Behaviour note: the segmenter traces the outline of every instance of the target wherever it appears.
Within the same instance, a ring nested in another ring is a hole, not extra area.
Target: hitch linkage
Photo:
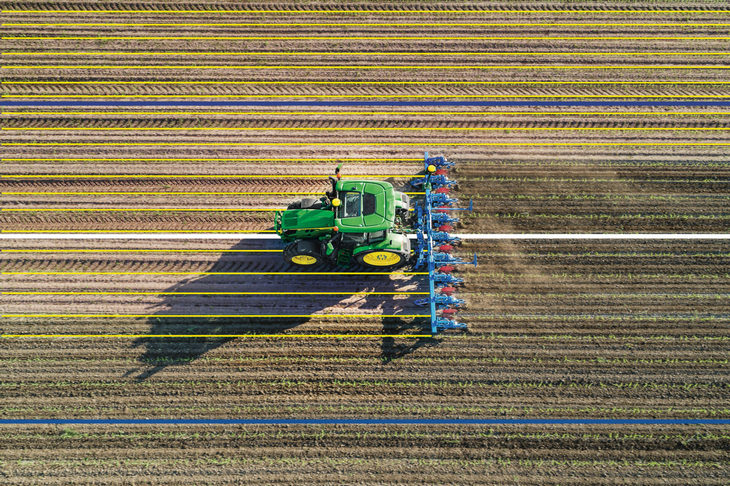
[[[419,299],[414,302],[415,305],[422,306],[427,306],[432,302],[439,308],[450,306],[460,307],[466,304],[463,299],[459,299],[448,295],[438,294],[433,297]]]
[[[456,277],[450,274],[435,273],[432,278],[434,284],[438,287],[443,287],[448,286],[459,285],[465,281],[461,278]]]
[[[446,232],[434,231],[432,233],[432,240],[436,243],[448,243],[454,245],[461,244],[461,239]]]
[[[467,324],[441,317],[436,317],[434,320],[434,324],[437,331],[438,332],[449,330],[467,331]]]
[[[415,179],[410,182],[413,187],[420,187],[427,183],[430,183],[431,187],[435,188],[442,187],[453,187],[457,185],[456,181],[449,180],[445,175],[442,174],[438,175],[433,175],[422,178]]]

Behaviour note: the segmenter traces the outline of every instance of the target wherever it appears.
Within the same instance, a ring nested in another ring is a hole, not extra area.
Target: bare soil
[[[729,418],[730,245],[720,240],[652,241],[466,241],[456,252],[463,257],[478,254],[479,268],[460,267],[469,333],[422,337],[427,327],[414,295],[389,295],[376,292],[424,292],[428,282],[418,274],[389,276],[253,274],[296,271],[282,262],[279,242],[256,240],[4,240],[0,260],[2,334],[137,334],[141,337],[3,338],[1,344],[0,417],[11,418]],[[730,117],[723,107],[571,106],[283,106],[101,107],[11,107],[2,113],[4,133],[0,223],[2,231],[270,231],[273,210],[307,193],[323,193],[335,165],[344,161],[343,174],[382,177],[403,191],[421,167],[421,152],[442,153],[457,162],[458,199],[475,203],[455,231],[465,233],[727,232],[730,227]],[[204,2],[10,2],[5,9],[70,10],[3,14],[3,93],[10,100],[229,101],[607,100],[660,101],[727,98],[727,14],[723,2],[480,3],[262,3]],[[0,476],[6,484],[346,484],[728,484],[727,426],[516,425],[510,426],[4,426],[0,426]],[[78,13],[98,9],[144,10],[289,9],[316,11],[293,13]],[[285,337],[166,338],[165,334],[226,335],[281,334]],[[435,10],[427,13],[383,13],[376,10]],[[323,292],[329,295],[278,295],[274,292]]]

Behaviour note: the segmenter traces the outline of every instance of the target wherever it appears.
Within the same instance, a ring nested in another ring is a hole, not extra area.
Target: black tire
[[[325,260],[321,253],[321,243],[317,240],[300,240],[289,244],[285,248],[283,253],[285,261],[290,264],[305,267],[314,266],[320,264]]]
[[[286,209],[321,209],[323,203],[319,199],[313,198],[304,198],[300,200],[290,204]]]
[[[366,267],[382,269],[391,269],[399,267],[407,263],[409,259],[409,257],[397,251],[389,250],[372,250],[357,254],[355,257],[357,263]],[[372,261],[374,254],[383,254],[386,253],[390,255],[382,264],[374,264]],[[397,255],[398,261],[394,260]]]

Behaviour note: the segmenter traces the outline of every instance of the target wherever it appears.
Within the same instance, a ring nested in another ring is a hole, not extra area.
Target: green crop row
[[[692,442],[730,440],[730,435],[723,432],[718,433],[706,432],[685,434],[665,433],[636,433],[608,432],[582,433],[560,432],[516,432],[496,431],[492,428],[486,431],[481,428],[464,429],[456,432],[433,429],[423,432],[417,429],[355,430],[328,427],[319,429],[309,426],[299,430],[243,426],[235,432],[228,429],[216,431],[194,432],[164,430],[140,432],[124,431],[102,432],[83,432],[68,428],[45,433],[26,433],[22,432],[0,433],[0,440],[19,440],[32,443],[57,437],[62,439],[99,440],[108,440],[119,439],[132,441],[149,440],[181,440],[185,441],[285,439],[322,439],[329,438],[363,440],[368,438],[378,440],[382,439],[421,440],[435,439],[457,441],[469,438],[516,440],[524,439],[533,440],[607,440],[623,442],[648,441],[677,441],[688,444]]]
[[[290,405],[286,404],[270,405],[194,405],[134,406],[125,404],[123,412],[125,417],[130,415],[149,414],[159,417],[202,416],[220,416],[253,417],[262,415],[291,417],[356,415],[363,416],[397,416],[418,417],[431,416],[512,417],[527,418],[579,416],[622,417],[670,417],[689,418],[730,417],[730,408],[695,407],[689,408],[669,406],[665,407],[597,406],[558,406],[554,407],[516,406],[385,405],[381,404],[343,405]],[[14,406],[0,407],[0,412],[6,415],[25,416],[56,414],[68,415],[91,414],[95,416],[115,416],[120,413],[120,408],[110,406],[52,405],[41,406]]]

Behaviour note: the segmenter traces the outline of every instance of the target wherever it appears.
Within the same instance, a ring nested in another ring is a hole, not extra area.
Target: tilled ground
[[[412,304],[415,296],[348,295],[286,296],[196,295],[200,292],[274,292],[279,291],[416,292],[425,290],[422,276],[263,276],[219,275],[224,272],[286,272],[277,251],[250,254],[247,249],[278,250],[279,244],[226,240],[100,241],[17,241],[3,251],[4,333],[217,334],[364,334],[358,338],[85,338],[81,339],[17,338],[5,341],[2,415],[9,418],[147,418],[410,418],[426,416],[448,418],[722,418],[728,416],[727,307],[730,285],[727,245],[716,242],[657,242],[641,245],[625,242],[485,242],[464,244],[463,251],[476,251],[484,265],[464,272],[469,334],[434,337],[405,337],[423,333],[426,323],[419,318],[378,317],[423,312]],[[174,440],[186,442],[188,433],[197,436],[194,448],[179,449],[167,437],[146,430],[111,433],[98,428],[73,426],[56,429],[25,430],[42,450],[61,441],[66,454],[17,451],[18,431],[5,431],[9,475],[17,480],[31,482],[39,469],[55,468],[91,481],[80,469],[84,464],[129,475],[191,468],[188,479],[216,470],[224,476],[251,469],[277,469],[285,462],[308,471],[331,471],[315,480],[328,483],[340,466],[378,476],[387,464],[412,479],[417,463],[431,473],[472,481],[479,474],[518,474],[538,478],[557,469],[556,484],[578,474],[582,481],[611,483],[628,474],[681,483],[687,480],[678,467],[688,464],[707,482],[722,483],[727,464],[720,451],[727,437],[723,430],[677,430],[680,440],[667,431],[587,430],[520,427],[418,430],[302,427],[292,429],[244,428],[206,430],[201,439],[192,428],[181,429]],[[318,314],[309,318],[227,318],[208,315],[301,313]],[[358,461],[382,456],[382,446],[392,451],[374,467]],[[86,295],[82,292],[151,292],[132,295]],[[101,450],[93,454],[74,452],[83,442]],[[12,317],[17,313],[52,314],[56,317]],[[13,292],[59,292],[64,295],[18,295]],[[256,455],[233,453],[238,448],[257,447]],[[329,318],[338,313],[364,314],[363,318]],[[405,334],[401,337],[369,338],[365,334]],[[75,313],[100,313],[94,317],[57,317]],[[354,449],[333,449],[335,443],[350,443]],[[597,455],[587,441],[604,444]],[[142,440],[135,448],[124,440]],[[197,313],[207,317],[172,317]],[[540,463],[540,473],[526,471]],[[260,471],[262,482],[274,478]],[[128,317],[124,314],[151,314],[147,317]],[[79,275],[51,272],[93,272]],[[205,253],[174,252],[206,249]]]
[[[556,426],[542,426],[479,428],[375,426],[321,427],[237,427],[203,428],[193,426],[180,429],[129,426],[122,431],[106,426],[70,428],[30,427],[21,431],[4,428],[0,433],[11,449],[7,453],[14,479],[21,484],[32,484],[52,473],[56,482],[104,482],[108,484],[126,484],[142,476],[154,477],[159,482],[176,483],[181,481],[235,483],[242,477],[251,482],[273,484],[305,481],[309,484],[358,483],[431,483],[435,478],[450,483],[504,484],[514,482],[515,475],[525,482],[545,484],[615,484],[629,482],[648,484],[723,484],[726,480],[724,459],[718,452],[728,447],[726,431],[714,427],[698,428],[689,433],[685,428],[669,427],[659,432],[653,427],[639,427],[623,432],[604,426],[594,426],[579,430]],[[357,448],[345,448],[342,444],[357,444]],[[383,458],[383,447],[389,450]],[[677,451],[668,456],[666,450]]]
[[[491,233],[550,232],[726,232],[730,226],[730,116],[718,106],[538,106],[543,101],[723,101],[728,95],[727,13],[720,2],[671,2],[648,5],[617,1],[606,4],[513,3],[323,4],[9,2],[3,14],[3,95],[7,102],[102,102],[107,106],[12,106],[4,110],[0,227],[3,232],[271,232],[272,211],[303,195],[323,193],[335,165],[344,161],[343,175],[380,177],[407,192],[409,177],[420,170],[423,149],[457,161],[458,198],[475,202],[456,232]],[[728,418],[729,245],[720,241],[467,241],[458,252],[464,258],[477,252],[480,267],[460,269],[469,333],[430,337],[415,301],[427,288],[423,275],[291,275],[274,240],[5,240],[0,254],[2,334],[89,334],[86,338],[16,337],[2,339],[0,416],[10,418]],[[522,425],[504,426],[1,426],[0,476],[14,484],[238,483],[707,484],[728,484],[727,426]],[[420,102],[535,101],[534,106],[418,106]],[[403,106],[321,106],[319,102],[397,102]],[[219,336],[171,339],[168,334]],[[73,10],[124,10],[105,14]]]

